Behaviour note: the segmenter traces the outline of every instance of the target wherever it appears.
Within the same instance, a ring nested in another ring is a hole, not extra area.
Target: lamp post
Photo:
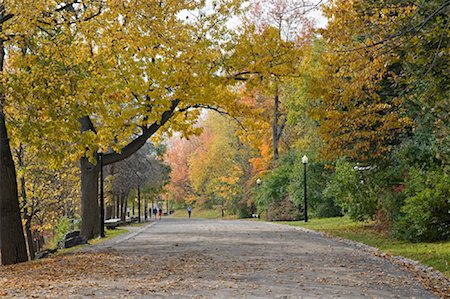
[[[104,207],[104,181],[103,162],[103,154],[101,153],[99,154],[100,170],[100,216],[99,214],[100,220],[100,237],[103,238],[105,237],[105,227],[104,222],[105,218]]]
[[[302,162],[304,166],[304,221],[305,223],[308,221],[307,212],[307,191],[306,174],[306,167],[308,162],[308,158],[305,154],[302,158]]]

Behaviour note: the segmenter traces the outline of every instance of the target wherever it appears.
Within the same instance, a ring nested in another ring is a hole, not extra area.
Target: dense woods
[[[398,238],[413,241],[434,241],[450,239],[450,72],[450,3],[441,1],[394,1],[332,0],[327,2],[290,0],[239,1],[235,0],[201,1],[15,1],[3,0],[0,4],[0,250],[2,264],[13,264],[33,259],[40,246],[54,244],[69,230],[79,229],[85,241],[97,237],[100,230],[99,181],[101,159],[104,167],[107,218],[121,218],[124,223],[136,204],[147,213],[149,206],[162,205],[162,197],[174,208],[220,209],[227,215],[247,218],[256,213],[270,220],[296,220],[304,217],[302,156],[307,155],[307,191],[312,217],[348,216],[357,221],[375,220],[380,229]],[[319,11],[327,20],[326,25],[315,26]]]
[[[257,213],[271,220],[294,220],[303,218],[303,155],[309,156],[307,188],[310,212],[316,217],[348,215],[356,221],[375,220],[379,229],[398,238],[413,241],[427,241],[448,240],[450,231],[448,105],[449,26],[449,5],[438,1],[390,1],[336,1],[321,6],[328,21],[325,28],[313,29],[308,5],[295,5],[295,1],[276,1],[264,6],[257,2],[244,18],[241,38],[231,65],[248,65],[240,77],[244,83],[240,87],[239,101],[251,109],[248,113],[239,115],[237,121],[211,113],[200,123],[205,129],[201,136],[181,143],[190,151],[183,151],[176,160],[166,159],[171,166],[184,161],[182,186],[179,179],[172,180],[169,186],[176,189],[173,199],[182,203],[195,201],[202,208],[220,208],[224,201],[227,213],[245,217]],[[298,10],[292,16],[285,13],[292,10],[291,4]],[[177,146],[168,148],[175,153]],[[287,37],[285,25],[290,29]],[[293,17],[297,26],[292,26]],[[222,122],[229,124],[224,129]]]

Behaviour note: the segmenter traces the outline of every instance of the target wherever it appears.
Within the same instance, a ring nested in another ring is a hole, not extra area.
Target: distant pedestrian
[[[159,210],[159,216],[161,222],[161,220],[163,211],[161,207]]]
[[[153,209],[153,213],[155,220],[157,220],[157,216],[158,210],[155,206]]]
[[[191,206],[188,206],[187,210],[189,219],[191,218],[192,209]]]

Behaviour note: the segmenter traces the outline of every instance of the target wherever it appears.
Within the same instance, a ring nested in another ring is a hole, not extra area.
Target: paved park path
[[[288,226],[252,221],[228,221],[192,219],[167,219],[141,227],[136,227],[129,233],[95,246],[88,246],[80,252],[48,259],[44,261],[0,269],[0,293],[7,297],[35,297],[118,298],[327,298],[333,297],[350,298],[435,298],[416,282],[410,273],[382,258],[344,242],[322,237],[318,234],[304,232]],[[14,275],[24,279],[13,279]],[[34,279],[34,283],[26,282]]]

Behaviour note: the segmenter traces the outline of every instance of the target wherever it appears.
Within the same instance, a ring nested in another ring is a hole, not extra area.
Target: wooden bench
[[[114,219],[109,219],[104,221],[105,227],[108,229],[114,229],[120,225],[121,223],[121,219],[119,218],[112,218]]]
[[[68,233],[67,233],[65,237],[62,241],[60,245],[60,247],[64,248],[68,248],[87,243],[80,235],[80,231],[73,231]]]

